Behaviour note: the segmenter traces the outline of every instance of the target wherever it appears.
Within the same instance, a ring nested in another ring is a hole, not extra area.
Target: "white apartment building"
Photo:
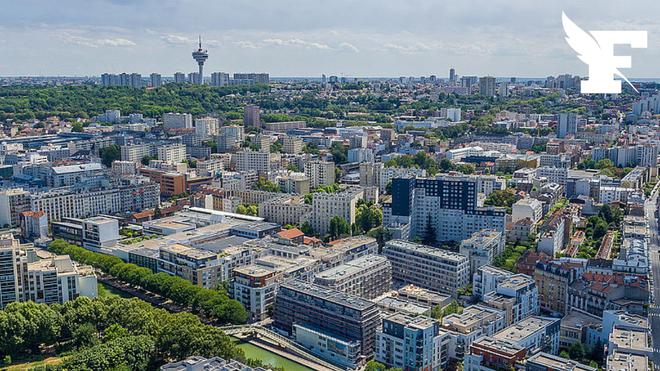
[[[194,123],[195,131],[195,135],[202,140],[206,140],[211,138],[219,134],[219,121],[217,118],[209,117],[205,117],[201,118],[195,119]]]
[[[25,299],[39,303],[52,304],[57,303],[61,304],[74,299],[80,296],[84,296],[94,298],[98,297],[97,284],[97,279],[93,268],[89,266],[77,266],[68,255],[61,255],[48,259],[44,259],[33,262],[27,264],[27,269],[24,284],[25,284],[24,293]]]
[[[364,193],[362,189],[358,188],[350,188],[336,193],[315,193],[312,202],[312,210],[311,225],[314,231],[322,235],[329,231],[330,221],[333,217],[338,216],[347,221],[349,225],[355,224],[356,211],[356,207],[358,200],[364,198]]]
[[[259,216],[270,222],[276,223],[282,225],[290,224],[295,225],[309,220],[312,209],[312,206],[304,203],[304,198],[297,196],[288,197],[286,196],[276,198],[259,203]]]
[[[191,114],[183,113],[164,113],[163,116],[163,126],[165,130],[172,129],[180,129],[193,128],[193,120]]]
[[[251,171],[266,172],[270,171],[270,152],[252,151],[246,150],[238,152],[234,155],[236,171]]]
[[[536,169],[536,178],[547,178],[548,181],[554,183],[564,186],[566,185],[566,180],[568,176],[568,168],[546,167],[540,167]]]
[[[125,175],[131,176],[137,174],[136,162],[130,161],[125,161],[117,160],[112,162],[111,171],[115,174],[120,176]]]
[[[379,255],[366,255],[361,257],[324,271],[320,272],[315,275],[314,283],[323,286],[367,299],[371,300],[391,290],[392,269],[391,265],[386,257]]]
[[[83,220],[82,230],[83,236],[83,247],[94,250],[98,250],[103,247],[109,247],[114,246],[120,237],[119,232],[119,225],[117,219],[98,216]]]
[[[384,245],[383,253],[391,262],[393,279],[408,284],[413,284],[420,287],[455,296],[457,290],[468,285],[470,281],[470,274],[469,259],[464,255],[402,240],[391,240]]]
[[[422,177],[426,176],[426,169],[412,168],[386,167],[383,167],[380,171],[379,182],[379,190],[382,194],[386,192],[387,185],[391,182],[393,178],[413,177],[417,176]]]
[[[155,155],[156,151],[152,146],[145,144],[138,144],[134,145],[128,145],[120,146],[121,161],[130,161],[136,163],[141,163],[142,159],[147,156],[151,156]]]
[[[310,186],[312,190],[317,188],[320,186],[330,185],[335,183],[335,166],[334,162],[324,161],[310,161],[305,163],[304,168],[305,175],[310,179]]]
[[[490,265],[484,265],[477,269],[473,276],[473,295],[482,300],[484,294],[497,290],[497,285],[504,280],[513,275],[513,273]]]
[[[380,187],[380,179],[381,169],[383,169],[384,165],[382,162],[364,162],[359,164],[360,182],[360,186],[365,187]]]
[[[289,154],[301,154],[303,147],[303,142],[302,138],[291,136],[286,136],[281,139],[283,146],[283,152]]]
[[[528,218],[534,223],[540,221],[543,215],[543,207],[542,203],[538,200],[533,198],[527,198],[521,199],[512,205],[512,222],[515,223],[523,219]]]
[[[157,154],[158,160],[171,163],[180,163],[187,160],[186,146],[182,144],[172,144],[168,145],[162,146],[157,147]]]
[[[220,172],[224,170],[224,165],[222,161],[218,159],[212,159],[208,160],[202,161],[197,161],[196,167],[195,169],[198,176],[213,176]]]
[[[469,258],[470,264],[470,277],[475,274],[478,268],[485,265],[491,264],[495,258],[502,254],[505,242],[503,234],[501,232],[494,230],[482,230],[477,232],[476,232],[469,238],[461,242],[460,248],[459,252]]]
[[[464,355],[469,353],[470,345],[478,339],[484,336],[489,336],[505,328],[506,326],[506,314],[501,310],[484,305],[472,305],[464,309],[462,313],[451,314],[442,318],[442,326],[441,333],[447,333],[450,338],[448,350],[449,357],[455,359],[462,359]]]

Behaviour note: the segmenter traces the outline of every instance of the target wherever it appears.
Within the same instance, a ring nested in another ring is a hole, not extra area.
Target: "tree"
[[[365,202],[362,200],[358,201],[358,206],[356,210],[356,224],[359,229],[364,232],[368,232],[374,228],[381,226],[383,217],[381,209],[374,204]]]
[[[582,343],[578,342],[576,343],[575,343],[570,346],[568,351],[570,359],[581,361],[585,356],[586,352]]]
[[[427,219],[426,228],[424,236],[422,240],[423,244],[433,246],[437,243],[437,240],[435,227],[432,221],[431,215],[429,214]]]
[[[93,323],[88,322],[79,326],[72,334],[73,344],[78,348],[84,348],[95,345],[99,342],[97,329]]]
[[[509,189],[503,190],[494,190],[488,195],[484,201],[484,205],[494,206],[499,207],[505,207],[510,214],[511,210],[513,204],[519,200],[518,195],[514,191]]]
[[[351,228],[348,222],[343,218],[339,216],[335,216],[330,219],[329,234],[331,239],[333,240],[343,236],[349,235],[351,231]]]
[[[101,159],[102,164],[103,164],[107,167],[111,167],[113,161],[121,159],[121,154],[119,145],[114,144],[103,148],[99,149],[99,155]]]
[[[340,164],[344,164],[348,162],[348,150],[342,143],[338,142],[334,142],[331,146],[330,151],[333,157],[333,161],[338,165]]]
[[[306,235],[310,236],[314,235],[314,231],[309,222],[306,221],[301,224],[299,229]]]
[[[72,126],[72,127],[71,131],[74,132],[80,133],[84,131],[83,126],[84,125],[80,122],[75,122]]]

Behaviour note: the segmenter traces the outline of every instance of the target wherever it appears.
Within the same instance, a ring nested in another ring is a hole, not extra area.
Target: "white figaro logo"
[[[581,93],[593,93],[616,94],[621,92],[621,81],[615,80],[614,74],[624,80],[637,92],[637,90],[619,70],[619,68],[631,68],[631,56],[614,56],[614,45],[621,44],[626,44],[634,48],[647,48],[647,31],[584,31],[562,12],[562,22],[567,42],[589,68],[589,79],[581,82]]]

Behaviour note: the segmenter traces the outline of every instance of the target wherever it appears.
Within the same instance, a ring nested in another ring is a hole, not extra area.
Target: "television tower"
[[[197,50],[192,52],[192,56],[194,60],[198,63],[199,69],[199,74],[197,84],[203,84],[204,80],[203,70],[203,66],[205,62],[208,58],[208,54],[207,50],[202,50],[201,39],[201,34],[199,37],[199,46]]]

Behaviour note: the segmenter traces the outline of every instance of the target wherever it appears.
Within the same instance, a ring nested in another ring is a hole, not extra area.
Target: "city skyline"
[[[594,10],[594,2],[575,4],[567,1],[530,5],[520,1],[469,1],[464,4],[440,4],[424,0],[404,3],[339,1],[331,4],[290,0],[266,3],[246,2],[235,4],[231,2],[175,1],[94,1],[83,6],[79,0],[70,0],[56,5],[40,0],[30,0],[6,5],[11,18],[3,19],[0,52],[8,57],[0,62],[0,76],[96,76],[104,72],[137,72],[146,75],[154,71],[170,77],[176,71],[187,73],[197,70],[195,63],[190,60],[190,50],[196,48],[199,33],[211,58],[205,66],[207,76],[213,71],[268,72],[275,77],[304,77],[325,75],[373,77],[436,75],[443,78],[453,66],[459,75],[478,75],[538,77],[568,73],[586,76],[587,68],[565,43],[561,23],[561,11],[565,11],[584,29],[621,29],[648,30],[650,46],[645,50],[617,49],[633,56],[633,67],[626,72],[632,78],[660,78],[660,69],[652,63],[660,57],[659,28],[652,20],[653,9],[660,6],[650,1],[637,2],[637,9],[646,9],[645,13],[632,12],[629,6],[613,1],[598,2],[598,8]],[[115,12],[123,17],[106,17]]]

